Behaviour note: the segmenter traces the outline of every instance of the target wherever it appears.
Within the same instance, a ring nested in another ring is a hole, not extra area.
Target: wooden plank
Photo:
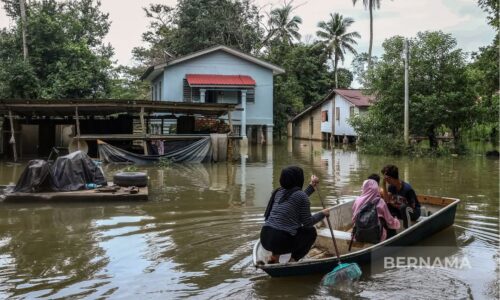
[[[440,197],[425,195],[418,195],[417,197],[419,202],[422,204],[428,204],[440,206],[446,206],[452,203],[458,199],[442,197]]]
[[[97,192],[97,190],[86,190],[67,192],[28,193],[12,193],[3,195],[4,198],[4,202],[9,203],[43,202],[63,202],[67,203],[74,202],[103,201],[101,202],[120,201],[148,201],[148,187],[141,187],[136,195],[126,191],[125,188],[121,188],[117,191],[113,193],[109,192]]]

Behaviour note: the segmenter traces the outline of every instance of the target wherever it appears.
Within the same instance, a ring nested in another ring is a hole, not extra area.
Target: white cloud
[[[381,45],[384,40],[395,35],[401,35],[411,37],[420,31],[431,30],[442,30],[453,34],[458,42],[458,46],[467,51],[472,51],[493,41],[494,31],[486,24],[486,14],[471,0],[421,0],[417,1],[401,0],[388,1],[382,0],[381,9],[374,12],[374,54],[379,56],[382,50]],[[102,0],[102,9],[110,14],[111,28],[106,41],[112,44],[115,49],[115,59],[122,64],[131,64],[131,48],[141,45],[141,34],[147,30],[148,21],[142,9],[152,3],[163,3],[171,6],[175,6],[176,0],[159,1],[129,0]],[[327,20],[330,12],[336,12],[356,20],[351,29],[360,33],[362,37],[358,44],[358,52],[367,52],[369,36],[369,15],[362,5],[362,0],[354,8],[351,0],[295,0],[294,5],[299,6],[294,13],[304,20],[300,31],[303,36],[310,34],[315,36],[318,21]],[[283,4],[283,0],[255,0],[257,5],[267,11],[272,7],[278,7]],[[0,27],[9,26],[10,22],[2,9],[0,15]],[[351,58],[348,56],[344,67],[350,67]]]

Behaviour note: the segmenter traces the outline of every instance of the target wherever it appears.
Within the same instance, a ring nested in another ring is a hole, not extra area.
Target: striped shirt
[[[264,226],[268,226],[278,230],[285,231],[294,236],[296,235],[297,231],[300,227],[310,227],[324,218],[324,215],[321,211],[311,216],[309,196],[314,192],[314,188],[310,184],[305,191],[295,191],[287,200],[280,203],[281,198],[284,196],[286,190],[278,190],[275,196],[275,200],[268,218],[265,222]]]

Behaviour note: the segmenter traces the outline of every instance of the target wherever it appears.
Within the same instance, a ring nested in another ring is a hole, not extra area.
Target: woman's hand
[[[325,208],[327,209],[323,209],[322,212],[326,217],[329,217],[331,209],[332,208]]]
[[[319,183],[319,178],[317,176],[313,175],[311,175],[311,179],[310,184],[312,187],[316,189],[316,188]]]

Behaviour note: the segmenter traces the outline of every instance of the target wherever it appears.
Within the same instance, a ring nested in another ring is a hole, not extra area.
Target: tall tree
[[[54,0],[30,1],[26,9],[27,20],[26,24],[27,38],[27,46],[29,50],[29,60],[23,63],[22,40],[20,11],[17,1],[2,0],[8,15],[16,21],[16,25],[9,29],[2,29],[0,36],[0,97],[9,98],[100,98],[109,96],[110,83],[111,58],[113,54],[113,49],[102,41],[109,30],[108,14],[101,13],[99,1],[87,0],[61,2]],[[22,85],[27,89],[21,89]]]
[[[214,45],[221,44],[236,48],[244,52],[251,53],[262,38],[262,30],[260,24],[260,17],[257,7],[251,4],[250,0],[233,1],[229,0],[180,0],[177,5],[176,16],[174,23],[177,29],[176,41],[177,39],[176,52],[180,54],[184,54],[203,49]]]
[[[475,99],[469,91],[465,69],[466,68],[465,55],[457,46],[456,40],[449,34],[438,32],[419,32],[416,38],[411,39],[410,44],[411,53],[410,62],[412,69],[409,76],[410,88],[410,132],[415,135],[424,135],[428,137],[431,148],[435,150],[438,146],[436,137],[438,128],[444,126],[452,132],[457,150],[460,143],[462,131],[473,124],[475,117]],[[403,86],[404,68],[401,56],[403,48],[404,38],[400,36],[394,36],[383,43],[384,53],[379,61],[367,75],[367,86],[373,94],[377,96],[377,101],[367,115],[356,119],[354,123],[355,128],[365,141],[381,146],[385,144],[386,149],[391,149],[395,152],[402,150],[401,146],[403,126]]]
[[[327,56],[332,60],[333,56],[333,62],[335,81],[335,87],[338,87],[338,82],[337,69],[339,60],[344,62],[346,52],[349,52],[353,54],[357,53],[353,46],[357,44],[355,39],[360,38],[359,32],[347,32],[349,27],[355,22],[352,18],[345,18],[341,15],[337,13],[331,14],[329,22],[322,21],[318,23],[319,29],[316,34],[321,39],[318,45],[322,46]]]
[[[265,42],[275,40],[279,41],[278,42],[290,45],[293,44],[293,40],[300,40],[301,36],[299,32],[299,25],[302,24],[302,19],[298,16],[292,16],[294,8],[290,3],[286,3],[283,7],[274,9],[270,12],[268,22],[268,33]]]
[[[372,60],[372,56],[373,36],[373,10],[375,9],[379,9],[380,7],[380,0],[363,0],[363,4],[365,8],[369,10],[370,18],[370,38],[369,42],[368,61],[368,68],[371,68]],[[357,0],[352,0],[354,6],[359,1]]]
[[[134,58],[142,65],[149,65],[164,61],[171,55],[183,55],[220,44],[235,48],[248,53],[255,53],[259,49],[263,34],[263,29],[261,25],[261,17],[257,8],[250,0],[233,1],[229,0],[180,0],[174,8],[160,4],[152,4],[144,10],[150,21],[149,27],[142,37],[147,46],[133,48]]]

